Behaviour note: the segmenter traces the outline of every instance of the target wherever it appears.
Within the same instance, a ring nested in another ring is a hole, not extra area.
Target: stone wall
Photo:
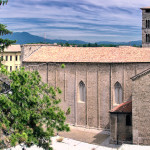
[[[140,144],[149,145],[150,143],[150,126],[149,128],[150,122],[150,87],[150,73],[139,78],[132,82],[134,83],[133,88],[133,97],[132,104],[133,110],[132,108],[133,122],[133,143],[136,144]]]
[[[42,78],[42,81],[52,86],[56,87],[60,87],[63,91],[60,97],[62,99],[62,103],[60,105],[65,112],[69,106],[71,109],[71,113],[68,117],[66,121],[72,124],[86,127],[90,127],[108,129],[110,128],[110,121],[109,110],[115,107],[114,102],[115,97],[114,94],[114,86],[117,81],[121,84],[123,91],[123,102],[127,101],[127,100],[131,99],[132,93],[132,82],[130,78],[140,72],[150,67],[150,63],[108,63],[65,63],[66,66],[63,70],[61,67],[61,63],[27,63],[23,62],[23,64],[27,70],[38,70]],[[22,54],[24,59],[40,48],[43,45],[38,45],[26,45],[22,46]],[[79,102],[79,84],[80,80],[84,82],[86,89],[86,102]]]
[[[126,101],[130,99],[132,94],[132,83],[130,77],[134,76],[138,72],[144,70],[148,68],[148,64],[132,64],[134,63],[126,64],[114,64],[78,63],[65,63],[66,66],[63,70],[60,63],[24,63],[27,69],[32,70],[38,70],[40,73],[44,82],[55,87],[60,87],[63,92],[60,96],[62,100],[61,107],[66,111],[69,106],[71,109],[71,113],[67,120],[70,123],[76,125],[87,127],[102,128],[109,129],[109,121],[110,119],[109,112],[114,106],[114,84],[118,81],[122,85],[123,91],[123,97],[124,97],[123,101]],[[80,80],[84,82],[86,87],[86,102],[79,102],[79,84]]]
[[[132,143],[132,126],[127,126],[126,123],[126,115],[130,115],[128,114],[123,114],[117,113],[119,114],[110,114],[110,118],[111,122],[110,120],[111,136],[110,134],[111,139],[110,143],[120,144],[123,143]]]

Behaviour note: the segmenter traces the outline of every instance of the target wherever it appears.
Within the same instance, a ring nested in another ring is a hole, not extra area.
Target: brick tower
[[[150,7],[143,7],[145,8],[141,8],[142,12],[142,47],[150,47]]]

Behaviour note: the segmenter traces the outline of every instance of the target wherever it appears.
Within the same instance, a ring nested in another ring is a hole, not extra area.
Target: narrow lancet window
[[[86,93],[85,89],[85,85],[83,81],[80,81],[79,86],[79,101],[84,102],[85,102],[85,91]]]
[[[122,99],[122,87],[120,83],[118,82],[116,82],[114,86],[115,90],[115,103],[117,104],[121,104],[123,102]]]

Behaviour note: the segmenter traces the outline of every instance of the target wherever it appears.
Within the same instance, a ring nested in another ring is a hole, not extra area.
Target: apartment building
[[[12,45],[10,46],[4,50],[5,51],[1,53],[1,59],[3,60],[2,63],[3,64],[5,65],[7,70],[10,71],[16,70],[20,68],[21,62],[21,49],[20,45]]]

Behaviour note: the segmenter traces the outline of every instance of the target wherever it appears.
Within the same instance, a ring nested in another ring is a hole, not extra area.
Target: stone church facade
[[[22,45],[22,63],[26,68],[28,70],[38,70],[44,82],[55,87],[60,87],[62,93],[60,97],[62,101],[60,105],[65,112],[69,106],[71,109],[71,114],[67,117],[67,122],[74,125],[93,128],[112,129],[112,139],[116,140],[116,133],[123,134],[119,131],[116,131],[116,127],[115,122],[117,121],[115,112],[122,110],[120,120],[125,119],[121,122],[128,132],[133,138],[133,143],[138,144],[150,144],[150,134],[148,126],[150,122],[149,117],[149,108],[150,106],[148,96],[149,98],[149,76],[150,60],[150,51],[148,37],[149,33],[145,34],[145,32],[149,32],[149,29],[143,29],[142,33],[143,39],[142,46],[148,48],[139,48],[127,46],[113,47],[99,47],[95,48],[73,47],[62,47],[54,45],[32,44]],[[148,21],[144,19],[147,14],[144,13],[149,13],[150,8],[143,8],[143,25],[145,20],[148,28]],[[124,112],[124,108],[129,101],[132,102],[130,112]],[[129,113],[132,118],[132,126],[126,128],[125,120],[126,119],[130,120]],[[119,136],[123,139],[124,136],[129,137],[125,131],[123,136]],[[111,111],[114,115],[113,116],[114,121],[111,120]],[[61,64],[65,64],[65,68],[61,69]],[[145,110],[143,114],[141,110]],[[148,11],[144,10],[148,9]]]

